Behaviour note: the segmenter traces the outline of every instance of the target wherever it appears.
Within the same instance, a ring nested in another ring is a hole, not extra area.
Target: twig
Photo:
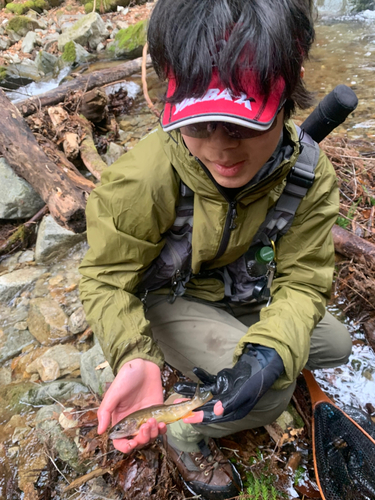
[[[56,469],[59,473],[65,480],[68,484],[68,485],[70,484],[68,480],[62,472],[63,471],[60,471],[55,462],[50,455],[47,455],[49,454],[45,452],[47,457],[49,458]]]
[[[142,84],[144,96],[148,106],[151,111],[159,118],[160,118],[160,113],[156,108],[152,102],[149,96],[148,91],[146,75],[146,61],[148,46],[148,45],[147,41],[143,48],[142,59],[142,66],[141,64],[142,72]]]

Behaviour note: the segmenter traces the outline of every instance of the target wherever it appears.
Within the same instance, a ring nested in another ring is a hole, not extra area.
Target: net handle
[[[333,404],[329,397],[325,394],[316,381],[312,372],[306,369],[303,369],[302,372],[308,387],[311,399],[313,410],[317,404],[323,402],[327,402]]]

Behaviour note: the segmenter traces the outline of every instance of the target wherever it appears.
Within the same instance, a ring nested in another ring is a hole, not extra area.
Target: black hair
[[[300,75],[302,63],[307,57],[315,35],[313,25],[313,0],[158,0],[151,16],[148,31],[148,39],[149,49],[155,71],[162,80],[172,75],[176,78],[176,89],[173,95],[168,98],[169,103],[177,103],[188,97],[201,97],[206,91],[211,80],[213,68],[217,70],[223,83],[235,93],[239,93],[244,90],[241,81],[244,69],[252,69],[257,77],[257,84],[265,98],[270,95],[273,83],[282,75],[286,84],[284,97],[286,101],[284,108],[287,118],[294,110],[296,105],[304,110],[312,104],[312,95],[305,87]]]

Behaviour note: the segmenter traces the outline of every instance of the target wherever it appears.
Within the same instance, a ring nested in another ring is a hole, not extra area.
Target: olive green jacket
[[[198,273],[202,264],[209,262],[209,268],[220,267],[232,262],[245,253],[267,212],[279,197],[286,182],[286,176],[298,158],[298,137],[293,123],[288,121],[285,126],[294,143],[294,151],[289,160],[284,160],[268,177],[238,194],[236,229],[231,231],[229,243],[223,255],[215,259],[219,247],[228,210],[228,203],[185,146],[178,132],[168,135],[159,128],[151,133],[132,150],[121,157],[103,175],[101,184],[90,195],[87,206],[87,229],[89,249],[80,267],[81,274],[80,293],[88,321],[99,340],[108,361],[116,374],[124,363],[135,358],[150,360],[162,366],[163,354],[152,338],[150,324],[145,318],[143,305],[137,295],[137,288],[142,274],[159,254],[164,244],[163,236],[175,220],[175,208],[179,198],[180,179],[194,191],[194,221],[192,237],[192,269],[194,274]],[[234,362],[249,342],[275,348],[284,362],[285,372],[275,384],[276,388],[285,388],[295,379],[307,361],[312,330],[325,314],[325,306],[331,290],[334,260],[334,251],[331,230],[338,213],[339,198],[335,171],[322,151],[315,172],[315,182],[299,206],[291,228],[276,244],[277,274],[271,289],[272,299],[271,306],[262,308],[259,322],[252,326],[240,341],[234,353]],[[187,293],[192,296],[211,301],[221,300],[225,294],[222,282],[212,279],[192,279],[187,285]]]

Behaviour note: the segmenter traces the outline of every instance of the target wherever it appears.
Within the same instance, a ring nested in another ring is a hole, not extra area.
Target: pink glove
[[[106,393],[98,411],[98,433],[103,434],[111,422],[112,426],[129,414],[146,407],[163,403],[163,393],[160,369],[155,363],[141,359],[135,359],[122,366],[115,379]],[[113,441],[115,448],[125,453],[130,453],[133,449],[142,447],[154,439],[160,434],[166,434],[166,423],[157,423],[156,420],[151,418],[144,424],[140,428],[139,434],[132,439],[119,439]]]

